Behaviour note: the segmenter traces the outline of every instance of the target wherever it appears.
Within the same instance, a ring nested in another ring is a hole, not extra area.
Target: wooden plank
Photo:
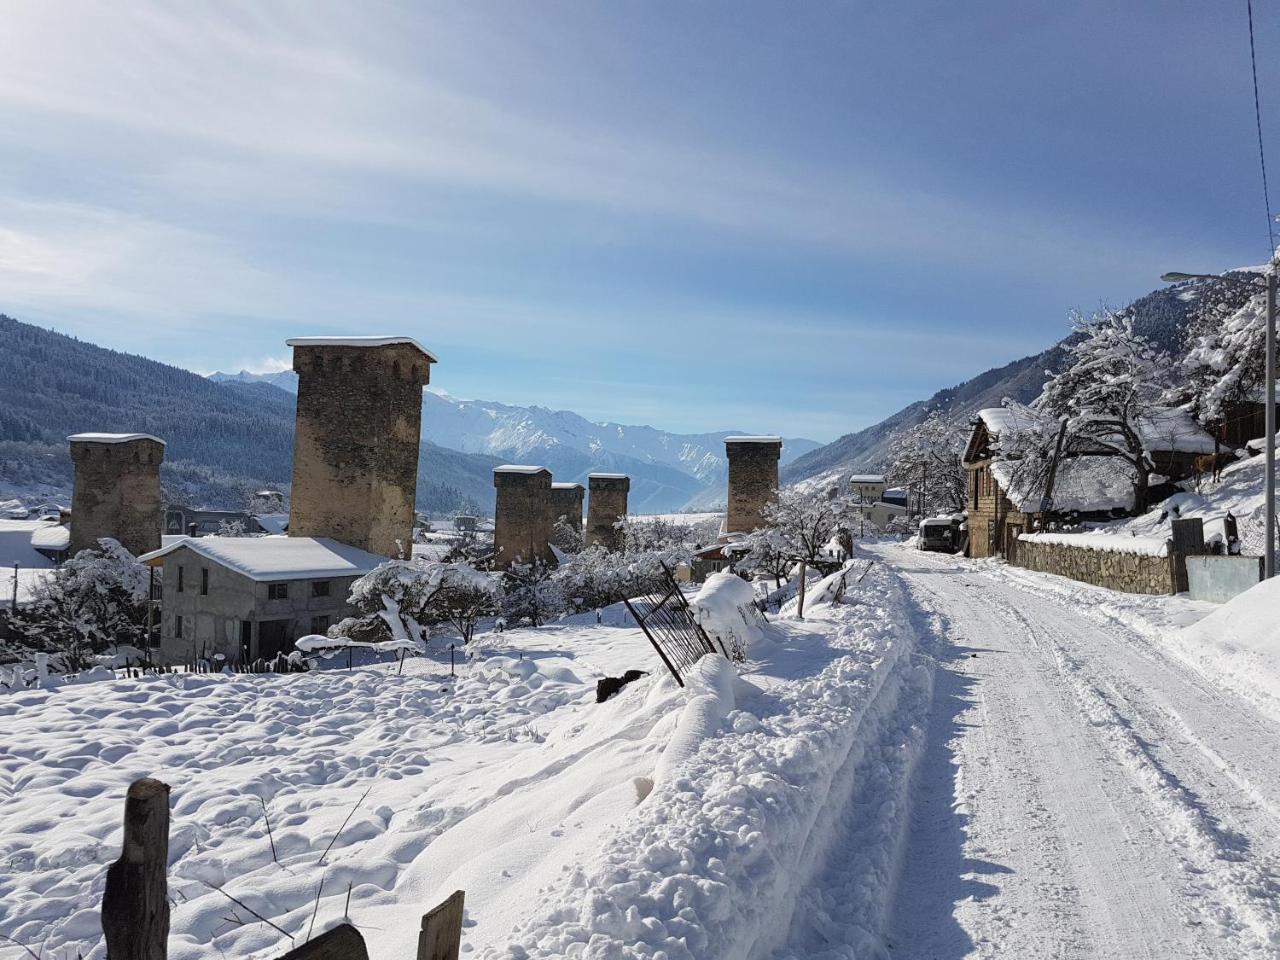
[[[280,960],[368,960],[368,951],[364,940],[358,929],[345,923],[331,929],[285,954]]]
[[[423,916],[418,948],[417,960],[458,960],[464,912],[464,891],[458,890],[440,904]]]
[[[127,791],[121,857],[108,868],[101,910],[101,922],[108,954],[114,960],[166,960],[170,910],[167,892],[167,872],[169,829],[169,786],[155,779],[145,778],[134,782]]]

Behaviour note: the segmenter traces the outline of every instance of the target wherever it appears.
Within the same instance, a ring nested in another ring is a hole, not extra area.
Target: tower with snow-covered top
[[[148,434],[81,433],[69,437],[70,455],[74,465],[74,481],[70,535],[70,553],[97,546],[100,538],[113,538],[136,556],[157,549],[161,544],[162,508],[159,470],[165,451],[165,442]]]
[[[616,525],[627,513],[630,481],[628,475],[612,473],[591,473],[588,478],[589,494],[587,508],[587,525],[585,535],[586,546],[600,545],[611,551],[619,550],[623,544],[621,534]]]
[[[408,556],[411,551],[421,428],[422,392],[436,357],[411,338],[386,336],[289,338],[298,385],[289,530],[290,536],[331,538],[366,551],[388,557]]]
[[[781,436],[731,436],[724,439],[728,464],[728,484],[727,513],[725,529],[727,533],[748,533],[764,525],[763,513],[768,503],[776,497],[779,483],[779,464],[782,445]]]
[[[550,547],[552,527],[551,509],[552,474],[543,466],[507,464],[494,468],[494,483],[496,488],[494,545],[495,549],[494,566],[500,569],[509,569],[513,564],[550,563],[555,559]]]
[[[583,511],[585,491],[580,483],[560,483],[552,482],[550,500],[551,512],[550,516],[552,527],[563,518],[568,525],[581,535],[583,527]]]

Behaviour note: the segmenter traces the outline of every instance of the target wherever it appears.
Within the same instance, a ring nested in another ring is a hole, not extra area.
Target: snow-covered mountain
[[[678,434],[651,427],[591,421],[575,413],[536,406],[525,407],[489,401],[462,400],[429,389],[424,393],[423,436],[435,444],[467,453],[484,454],[520,462],[544,463],[559,480],[584,482],[589,472],[603,470],[628,472],[632,479],[630,505],[632,510],[659,511],[673,510],[723,499],[727,473],[723,438],[744,431],[727,430],[698,434]],[[210,379],[222,382],[261,382],[296,393],[296,375],[291,371],[265,374],[215,372]],[[785,439],[781,461],[786,464],[820,445],[802,437]]]

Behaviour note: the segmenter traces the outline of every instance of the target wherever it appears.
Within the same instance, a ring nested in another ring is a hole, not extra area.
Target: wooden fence
[[[105,890],[101,906],[101,923],[110,960],[166,960],[170,915],[167,881],[170,787],[156,779],[146,778],[134,782],[127,791],[121,857],[108,868]],[[464,912],[464,892],[459,890],[423,916],[415,960],[458,960]],[[363,935],[351,923],[343,923],[289,951],[280,960],[369,960]]]

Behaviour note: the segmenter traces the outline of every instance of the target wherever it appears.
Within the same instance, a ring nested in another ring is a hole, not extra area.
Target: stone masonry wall
[[[1175,593],[1172,562],[1169,556],[1156,556],[1099,550],[1076,546],[1018,540],[1014,564],[1031,570],[1059,575],[1075,580],[1120,591],[1156,595]]]
[[[496,492],[495,517],[495,567],[505,569],[516,563],[542,562],[551,564],[555,560],[549,545],[551,534],[551,473],[544,468],[534,472],[509,472],[498,469],[493,473]]]
[[[591,474],[588,479],[589,488],[587,524],[585,538],[587,546],[599,544],[610,551],[618,551],[622,545],[622,534],[615,526],[620,517],[625,517],[628,509],[629,477],[621,476]]]
[[[776,496],[778,488],[781,441],[766,442],[756,441],[738,442],[726,440],[726,451],[728,462],[728,497],[726,530],[730,533],[749,533],[763,525],[762,513],[766,505]]]
[[[294,370],[299,374],[289,533],[293,536],[330,537],[373,553],[394,558],[411,549],[415,510],[423,386],[429,382],[429,364],[423,354],[408,343],[373,346],[297,345],[294,349]]]
[[[570,526],[581,534],[583,527],[583,512],[585,491],[581,484],[553,484],[550,493],[550,520],[553,527],[563,516]]]
[[[164,454],[164,445],[152,439],[135,439],[123,442],[71,441],[69,451],[75,467],[70,536],[70,553],[97,547],[99,538],[113,537],[136,556],[160,548],[163,519],[159,470]]]

